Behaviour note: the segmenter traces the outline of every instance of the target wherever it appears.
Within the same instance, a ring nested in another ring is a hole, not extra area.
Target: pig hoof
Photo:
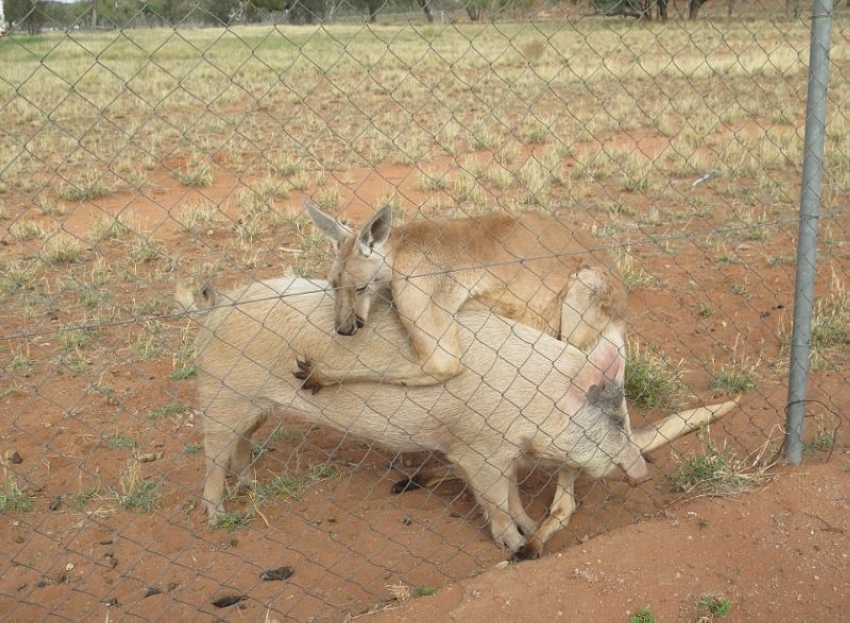
[[[512,554],[511,561],[514,562],[519,562],[541,558],[541,552],[538,548],[528,543],[527,543]]]
[[[422,485],[417,481],[415,477],[407,478],[398,481],[391,487],[391,492],[394,496],[412,490],[422,488]]]

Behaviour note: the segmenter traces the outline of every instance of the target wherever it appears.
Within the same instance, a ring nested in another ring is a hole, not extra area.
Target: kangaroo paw
[[[323,386],[313,373],[313,363],[308,359],[302,360],[298,359],[297,362],[298,370],[292,373],[294,377],[302,381],[302,390],[309,390],[314,395],[320,391]]]

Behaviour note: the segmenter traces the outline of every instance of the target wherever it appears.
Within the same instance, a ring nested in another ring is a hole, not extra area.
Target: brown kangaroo
[[[333,244],[337,254],[328,279],[336,290],[335,327],[339,334],[352,335],[368,322],[371,305],[387,288],[410,341],[414,359],[399,361],[390,369],[377,371],[362,367],[339,372],[317,363],[307,368],[313,389],[332,383],[350,381],[380,381],[414,385],[440,384],[457,375],[462,364],[455,316],[460,309],[486,309],[547,333],[588,352],[605,332],[612,329],[625,337],[626,291],[613,258],[587,233],[552,216],[534,212],[514,214],[502,212],[441,222],[418,220],[393,230],[391,208],[384,207],[356,233],[305,200],[305,208],[317,226]]]

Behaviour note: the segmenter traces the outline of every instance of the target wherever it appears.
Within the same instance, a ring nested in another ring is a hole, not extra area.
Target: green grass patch
[[[129,236],[133,229],[117,218],[101,218],[94,221],[91,227],[89,234],[91,241],[95,243],[106,240],[120,240]]]
[[[209,165],[197,159],[192,159],[184,168],[173,171],[174,176],[183,186],[191,188],[207,188],[212,186],[213,180]]]
[[[89,486],[84,488],[78,493],[71,497],[70,502],[71,506],[78,509],[82,508],[92,499],[99,495],[100,491],[99,487],[95,486]]]
[[[0,487],[0,514],[7,513],[20,513],[32,511],[33,503],[31,495],[21,489],[14,478],[10,476],[6,478],[5,482]]]
[[[57,331],[54,336],[58,341],[64,351],[69,352],[86,348],[91,344],[91,334],[89,330],[84,328],[68,328]]]
[[[168,417],[180,415],[186,412],[189,408],[189,406],[176,400],[174,400],[169,403],[161,407],[155,409],[151,409],[148,414],[148,420],[155,421]]]
[[[655,408],[669,406],[672,402],[675,395],[680,391],[679,366],[672,365],[657,351],[640,349],[639,343],[629,344],[629,351],[626,362],[625,379],[625,388],[627,400],[638,408]]]
[[[833,272],[827,295],[816,300],[813,311],[811,341],[813,348],[825,349],[850,346],[850,296],[843,281]]]
[[[278,475],[268,482],[258,485],[256,489],[256,496],[259,501],[274,497],[284,497],[298,501],[309,486],[319,481],[331,478],[339,478],[339,471],[330,464],[323,463],[310,466],[305,472],[293,475]]]
[[[426,586],[418,586],[415,590],[416,597],[423,597],[432,596],[437,593],[437,589],[432,587]]]
[[[712,596],[701,596],[698,601],[698,605],[700,609],[707,613],[708,616],[712,618],[723,618],[727,616],[731,610],[731,604],[730,600],[724,597]]]
[[[169,376],[170,380],[176,380],[174,381],[194,379],[197,378],[198,369],[196,365],[192,364],[187,364],[176,370]]]
[[[189,443],[184,446],[183,453],[188,456],[192,456],[201,453],[205,446],[201,443]]]
[[[0,271],[0,293],[8,295],[31,289],[35,284],[40,271],[38,264],[34,262],[22,260],[14,260],[8,264],[4,265]]]
[[[145,512],[158,507],[161,501],[161,486],[159,482],[142,478],[138,464],[134,462],[121,479],[121,492],[118,496],[118,504],[122,509]]]
[[[48,235],[45,229],[38,222],[27,220],[20,220],[9,226],[9,234],[17,240],[22,240],[45,239]]]
[[[138,447],[138,443],[133,439],[116,433],[112,433],[106,439],[107,447],[110,449],[119,449],[134,450]]]
[[[135,243],[131,252],[131,257],[134,262],[140,264],[150,263],[167,256],[167,254],[154,240],[147,236],[141,238]]]
[[[224,530],[229,532],[233,532],[237,530],[241,527],[248,524],[250,519],[245,513],[238,511],[232,511],[219,514],[210,522],[209,526],[211,530]]]
[[[60,198],[70,201],[81,202],[90,201],[104,197],[110,194],[113,190],[99,179],[86,179],[76,183],[63,185],[58,192]]]
[[[756,383],[755,378],[751,371],[744,369],[724,366],[711,380],[710,387],[714,396],[725,394],[737,394],[752,390],[756,387]]]
[[[835,444],[835,433],[834,431],[821,428],[821,429],[816,432],[814,438],[803,443],[803,451],[808,453],[823,452],[832,450]]]
[[[678,465],[671,478],[673,490],[688,493],[696,492],[712,495],[727,495],[752,489],[772,480],[772,476],[768,472],[771,466],[760,462],[740,458],[726,448],[719,449],[710,445],[707,452],[684,460]]]
[[[656,623],[656,616],[652,612],[648,605],[645,605],[638,609],[637,612],[629,617],[628,623]]]
[[[77,238],[66,233],[60,232],[49,237],[45,242],[41,252],[41,256],[46,263],[50,265],[58,265],[72,263],[79,261],[83,256],[87,250],[87,246]]]

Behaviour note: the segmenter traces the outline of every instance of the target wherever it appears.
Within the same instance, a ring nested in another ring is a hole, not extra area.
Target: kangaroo
[[[388,289],[408,338],[415,358],[379,372],[359,367],[341,373],[317,364],[309,369],[314,390],[331,383],[369,380],[414,385],[437,385],[455,376],[461,368],[461,352],[455,316],[460,309],[486,309],[558,338],[588,352],[608,329],[625,335],[626,292],[613,257],[599,247],[591,235],[552,216],[534,212],[512,214],[501,212],[440,222],[421,220],[393,230],[391,207],[384,207],[356,233],[305,199],[305,208],[316,225],[334,245],[336,256],[328,278],[336,292],[334,329],[342,335],[352,335],[369,321],[371,305]]]

